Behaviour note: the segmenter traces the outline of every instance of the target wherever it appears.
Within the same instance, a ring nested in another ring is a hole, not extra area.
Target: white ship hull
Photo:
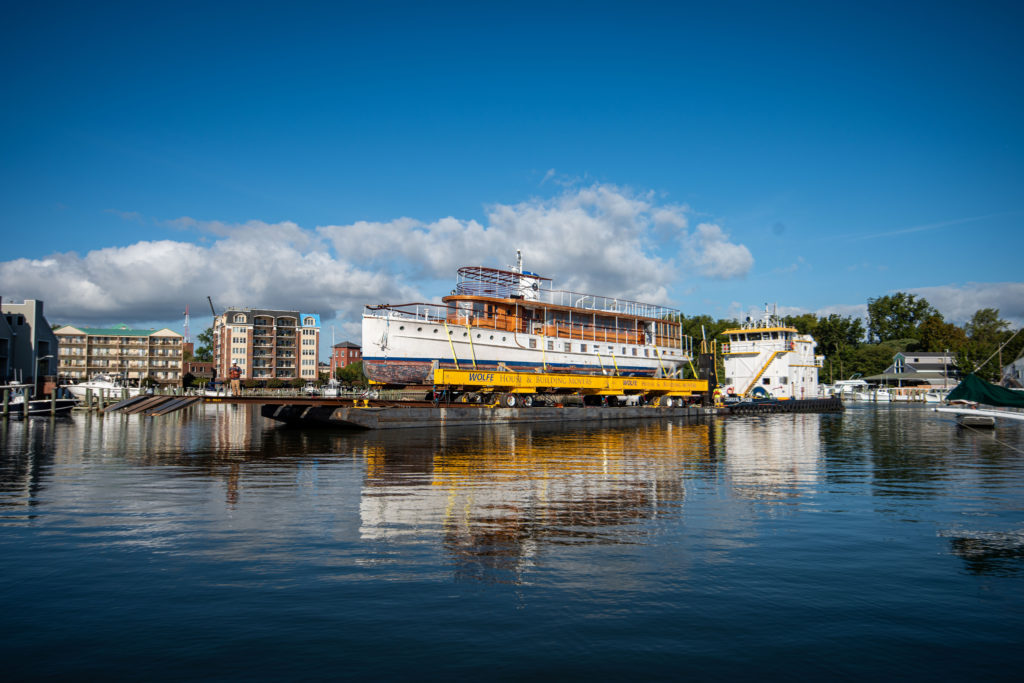
[[[391,384],[431,384],[433,367],[471,369],[501,369],[527,372],[538,371],[645,376],[671,376],[682,370],[690,358],[681,349],[598,340],[543,336],[493,329],[446,325],[435,320],[418,319],[386,313],[380,315],[364,314],[362,343],[364,372],[370,380]]]

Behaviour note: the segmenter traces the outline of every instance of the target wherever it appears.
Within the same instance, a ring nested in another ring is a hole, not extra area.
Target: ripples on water
[[[5,669],[12,678],[278,678],[520,676],[603,677],[867,677],[1016,678],[1024,619],[1024,427],[1002,423],[994,432],[964,430],[919,406],[853,406],[843,415],[788,415],[685,421],[360,433],[291,430],[266,421],[251,409],[220,406],[159,418],[79,415],[69,420],[0,423],[0,595]]]

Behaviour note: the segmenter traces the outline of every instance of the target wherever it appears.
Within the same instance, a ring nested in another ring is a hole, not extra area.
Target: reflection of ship
[[[769,420],[753,418],[738,418],[723,421],[724,448],[727,453],[726,465],[734,490],[740,497],[756,499],[770,499],[791,498],[801,495],[801,491],[814,490],[818,478],[821,455],[820,422],[821,415],[801,413],[775,416]]]
[[[433,458],[406,459],[399,451],[367,453],[367,477],[360,502],[361,534],[364,539],[416,539],[435,534],[442,537],[460,576],[488,580],[511,580],[500,573],[519,571],[543,545],[565,543],[622,543],[622,531],[669,508],[678,508],[684,500],[683,475],[688,463],[708,458],[708,425],[646,424],[625,429],[578,430],[531,428],[473,430],[472,437],[440,444]]]
[[[661,376],[677,373],[690,358],[689,339],[682,336],[677,311],[656,305],[547,288],[550,279],[524,270],[519,256],[515,267],[509,271],[483,267],[460,267],[457,288],[439,304],[374,305],[363,317],[363,368],[370,380],[394,384],[427,384],[433,364],[447,368],[458,367],[493,370],[546,370],[577,373]]]
[[[769,312],[767,308],[760,320],[749,318],[738,328],[723,331],[729,340],[723,347],[726,381],[726,393],[742,397],[762,395],[794,399],[815,398],[818,394],[818,372],[824,357],[815,355],[816,342],[810,335],[799,334],[797,329],[783,323],[776,315]]]

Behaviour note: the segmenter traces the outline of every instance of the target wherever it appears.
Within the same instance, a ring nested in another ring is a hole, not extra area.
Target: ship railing
[[[418,303],[414,304],[372,306],[368,308],[393,320],[426,324],[493,329],[516,334],[529,334],[550,338],[642,346],[655,345],[664,348],[682,348],[681,339],[660,335],[649,337],[643,327],[633,328],[616,327],[596,324],[592,321],[536,320],[513,316],[498,312],[488,316],[469,311],[454,305]]]
[[[534,293],[530,293],[526,300],[553,305],[583,309],[596,312],[612,313],[657,319],[664,319],[681,313],[675,308],[624,299],[542,287]],[[473,281],[458,282],[456,292],[461,295],[484,296],[498,298],[510,298],[520,293],[517,287],[502,283],[485,283]]]

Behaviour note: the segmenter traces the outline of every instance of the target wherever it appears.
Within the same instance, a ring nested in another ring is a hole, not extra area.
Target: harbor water
[[[75,679],[154,680],[417,679],[558,677],[568,679],[680,678],[1017,680],[1024,653],[1024,423],[1000,423],[995,430],[969,430],[922,405],[852,405],[842,414],[797,414],[504,427],[348,432],[291,429],[263,419],[256,407],[212,405],[158,418],[110,414],[0,422],[0,642],[6,680]]]

